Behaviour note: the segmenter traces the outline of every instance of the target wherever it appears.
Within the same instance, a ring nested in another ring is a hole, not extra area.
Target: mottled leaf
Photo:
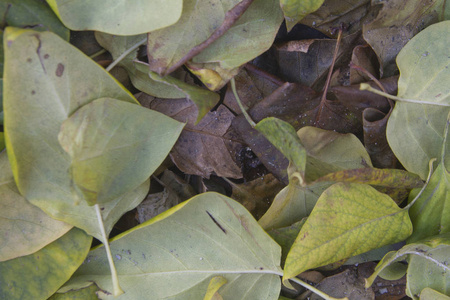
[[[407,211],[399,208],[391,198],[377,191],[369,185],[349,183],[337,183],[326,190],[320,197],[316,205],[302,228],[287,257],[284,272],[284,280],[291,278],[306,270],[334,262],[389,244],[403,240],[412,233],[412,225],[409,219]]]
[[[23,197],[19,193],[16,186],[6,152],[0,152],[0,214],[0,261],[3,261],[33,253],[62,236],[73,227],[68,224],[55,220],[50,217],[37,207],[31,204]]]
[[[80,229],[72,228],[69,232],[40,250],[32,254],[2,262],[0,262],[0,280],[2,283],[0,286],[0,298],[9,300],[38,299],[46,299],[59,289],[60,286],[65,283],[82,263],[88,253],[93,238],[89,236]]]

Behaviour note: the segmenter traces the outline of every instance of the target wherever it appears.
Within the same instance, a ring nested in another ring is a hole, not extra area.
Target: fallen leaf
[[[79,1],[49,0],[48,3],[58,17],[61,19],[65,26],[72,30],[93,30],[105,32],[110,34],[125,35],[133,35],[145,33],[169,26],[177,22],[182,14],[183,0],[169,0],[162,2],[158,1],[152,2],[141,1],[130,3],[127,1],[119,0],[112,6],[107,6],[101,1]]]
[[[122,287],[128,292],[120,296],[124,299],[144,299],[151,293],[153,299],[162,299],[169,297],[176,299],[203,299],[211,278],[220,275],[228,281],[219,291],[223,299],[242,299],[243,295],[252,299],[272,299],[278,296],[281,286],[278,274],[281,253],[280,248],[258,225],[251,215],[236,201],[216,193],[204,193],[189,200],[113,239],[110,244]],[[72,278],[60,292],[81,286],[88,282],[94,281],[102,290],[100,297],[108,299],[112,297],[106,294],[112,287],[108,275],[109,271],[106,262],[106,256],[103,249],[99,248],[91,251],[86,261]]]
[[[73,228],[60,238],[54,241],[38,251],[29,255],[2,262],[0,262],[0,293],[1,298],[10,300],[37,299],[46,299],[59,289],[61,285],[66,282],[82,263],[88,253],[92,241],[92,237],[87,235],[85,232],[77,228]]]
[[[371,46],[377,55],[380,62],[380,74],[384,77],[388,77],[396,74],[395,58],[400,51],[409,41],[414,36],[429,25],[434,23],[441,19],[442,11],[444,1],[440,0],[435,0],[431,1],[425,0],[415,0],[406,2],[401,0],[393,0],[391,1],[380,1],[373,3],[371,10],[378,12],[375,19],[369,21],[363,25],[363,34],[364,38]],[[380,2],[382,6],[380,10],[379,6]]]
[[[57,292],[51,296],[48,300],[73,300],[77,299],[90,300],[98,300],[97,294],[95,293],[99,290],[98,288],[95,284],[91,284],[87,287],[86,287],[69,291],[62,293]]]
[[[412,225],[406,210],[401,210],[390,197],[379,192],[367,185],[350,183],[337,183],[330,187],[321,195],[309,217],[303,226],[287,257],[284,272],[284,280],[290,279],[304,271],[331,263],[389,244],[404,240],[412,233]]]
[[[191,101],[184,99],[155,99],[142,94],[138,97],[140,101],[145,101],[147,106],[152,109],[163,113],[181,122],[186,122],[184,129],[171,152],[171,158],[180,170],[187,174],[198,175],[207,178],[214,172],[214,174],[221,177],[242,178],[242,173],[240,167],[237,162],[238,155],[243,147],[242,143],[237,135],[230,126],[234,116],[227,108],[222,105],[217,108],[217,110],[208,113],[197,125],[193,125],[196,119],[196,108]]]
[[[430,288],[427,287],[423,289],[420,294],[420,299],[425,300],[446,300],[450,299],[450,297],[449,297]]]
[[[68,224],[55,220],[50,217],[37,207],[29,203],[25,198],[21,196],[16,186],[6,152],[0,152],[0,217],[1,228],[0,243],[0,262],[34,253],[55,240],[59,238],[66,233],[73,227]]]
[[[185,124],[176,121],[160,113],[142,107],[142,106],[109,98],[99,98],[85,105],[76,111],[62,123],[58,139],[62,147],[71,156],[70,171],[70,176],[77,194],[80,198],[86,200],[90,205],[107,203],[138,187],[145,182],[163,161],[175,143]]]
[[[447,46],[440,37],[450,35],[450,21],[445,21],[430,26],[418,34],[402,49],[397,58],[397,63],[401,72],[398,84],[398,97],[441,104],[450,105],[450,95],[448,84],[450,77],[450,59]],[[437,164],[440,160],[441,149],[444,139],[444,131],[450,108],[435,105],[411,103],[397,101],[388,122],[386,133],[389,144],[397,158],[407,171],[418,174],[424,180],[428,174],[428,162],[433,158],[438,158]]]
[[[136,103],[135,98],[118,84],[106,71],[75,48],[51,32],[42,33],[9,27],[5,31],[5,38],[7,42],[5,53],[6,62],[4,76],[5,83],[4,98],[6,140],[8,155],[19,191],[29,201],[40,208],[52,217],[83,229],[91,235],[102,238],[94,208],[90,207],[83,203],[76,205],[72,193],[69,173],[70,157],[59,144],[58,135],[62,122],[80,107],[101,96],[110,97],[132,103]],[[125,211],[132,209],[143,199],[148,190],[148,180],[135,190],[112,202],[105,205],[102,212],[107,233],[111,231],[113,225]],[[47,117],[51,115],[51,121],[41,121]],[[80,68],[86,72],[80,73]]]
[[[324,1],[325,0],[313,0],[309,1],[293,0],[281,0],[280,5],[284,15],[286,23],[287,29],[289,31],[300,21],[307,15],[315,11],[320,8]]]
[[[282,250],[281,264],[284,265],[285,260],[289,251],[291,248],[303,225],[306,221],[306,218],[303,219],[289,226],[272,229],[266,232],[281,246]]]
[[[359,45],[354,48],[352,52],[352,56],[350,64],[352,64],[364,69],[370,74],[376,78],[380,78],[379,73],[379,64],[376,55],[367,43],[366,45]],[[366,73],[362,72],[355,68],[350,68],[350,84],[357,84],[363,82],[370,81],[372,78],[368,75]]]
[[[299,23],[304,24],[329,36],[333,36],[333,29],[339,28],[343,23],[347,29],[343,34],[351,34],[361,30],[361,21],[368,13],[370,5],[370,0],[350,0],[345,2],[338,0],[326,0],[319,9],[305,16]]]

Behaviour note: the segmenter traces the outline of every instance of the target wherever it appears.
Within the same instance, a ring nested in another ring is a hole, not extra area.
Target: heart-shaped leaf
[[[398,86],[398,97],[415,100],[450,105],[450,91],[448,83],[450,79],[450,57],[448,53],[448,43],[441,37],[450,35],[450,21],[445,21],[428,27],[415,36],[400,52],[397,58],[397,64],[400,70],[400,76]],[[435,105],[410,103],[398,101],[395,106],[387,125],[387,138],[390,146],[398,159],[407,170],[418,175],[423,179],[427,177],[429,160],[433,158],[439,158],[444,138],[444,129],[450,108]]]
[[[127,292],[120,297],[126,299],[145,299],[151,294],[153,299],[203,299],[213,276],[223,276],[228,281],[218,290],[223,299],[243,299],[244,295],[249,299],[277,299],[280,290],[279,267],[281,252],[280,247],[259,226],[256,221],[244,207],[235,201],[222,195],[214,193],[206,193],[195,197],[132,229],[113,239],[110,244],[122,287]],[[88,282],[93,281],[104,291],[100,293],[101,299],[111,299],[106,293],[112,290],[104,250],[99,248],[90,252],[84,264],[60,292],[81,286]]]
[[[408,211],[400,209],[390,197],[377,191],[368,185],[351,183],[337,183],[326,190],[319,198],[313,210],[301,230],[288,255],[286,261],[283,280],[291,278],[306,270],[321,266],[354,256],[385,245],[401,241],[407,238],[412,233],[412,225],[408,215]]]

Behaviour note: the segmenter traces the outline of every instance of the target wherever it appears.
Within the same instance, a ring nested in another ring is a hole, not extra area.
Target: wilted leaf
[[[208,113],[197,125],[194,125],[196,118],[196,107],[192,102],[186,99],[150,99],[145,95],[141,95],[138,100],[143,101],[151,100],[146,105],[152,109],[163,113],[179,121],[187,123],[172,151],[171,157],[178,168],[187,174],[197,175],[208,178],[213,172],[218,176],[236,178],[242,178],[242,173],[240,167],[237,163],[237,155],[243,147],[240,140],[230,126],[234,116],[227,108],[222,105],[217,108],[217,110]]]
[[[227,279],[221,276],[214,276],[210,281],[205,295],[204,300],[222,300],[223,298],[217,293],[218,291],[223,285],[227,283]]]
[[[276,56],[282,77],[289,82],[296,82],[313,88],[317,90],[322,89],[324,84],[332,62],[336,44],[336,40],[332,39],[311,39],[307,40],[292,41],[276,46]],[[341,39],[336,59],[335,66],[337,68],[341,66],[347,66],[350,61],[351,57],[350,51],[360,43],[359,34],[352,34]]]
[[[377,191],[368,185],[349,183],[337,183],[326,190],[320,197],[316,205],[302,228],[287,257],[284,272],[284,280],[291,278],[306,270],[331,263],[389,244],[403,240],[411,234],[412,226],[406,210],[400,209],[391,198]]]
[[[280,280],[277,274],[279,272],[280,248],[258,225],[251,215],[237,202],[222,195],[214,193],[206,193],[195,197],[113,239],[111,243],[111,248],[122,286],[127,292],[120,297],[124,299],[146,299],[150,292],[153,299],[164,299],[168,297],[175,299],[203,299],[211,278],[220,275],[228,281],[219,291],[223,299],[242,299],[243,294],[250,299],[276,299],[280,290]],[[102,299],[108,299],[112,297],[104,293],[111,290],[105,253],[102,248],[91,251],[83,265],[61,291],[77,287],[88,281],[93,281],[105,292],[100,294]]]
[[[398,85],[398,97],[450,105],[450,88],[448,84],[450,80],[450,57],[448,53],[448,43],[441,37],[450,35],[450,21],[446,21],[428,27],[417,35],[402,49],[397,58],[397,63],[401,72]],[[407,170],[420,176],[425,179],[428,173],[428,163],[430,159],[440,157],[444,136],[444,129],[450,108],[439,106],[403,102],[399,101],[395,106],[387,125],[387,139],[395,155]]]
[[[370,0],[350,0],[345,2],[338,0],[326,0],[320,8],[314,12],[309,14],[299,22],[320,31],[329,36],[333,34],[331,30],[338,28],[343,24],[347,25],[347,30],[342,33],[345,34],[351,34],[360,30],[361,30],[361,19],[366,16],[370,6]]]
[[[101,237],[94,209],[83,203],[76,205],[72,193],[69,173],[70,157],[60,146],[57,138],[62,122],[80,107],[99,97],[109,97],[133,103],[137,101],[125,90],[103,69],[76,49],[51,32],[41,33],[29,30],[21,30],[8,27],[5,32],[6,49],[4,103],[6,140],[8,155],[19,191],[28,200],[54,218],[84,229],[88,233],[97,237]],[[142,200],[148,190],[149,182],[146,182],[136,189],[104,206],[102,212],[107,233],[111,230],[112,226],[124,212],[133,208]]]
[[[2,22],[5,22],[9,26],[25,28],[32,28],[38,31],[43,31],[47,30],[57,34],[62,38],[66,40],[69,40],[70,31],[64,26],[46,3],[41,1],[27,0],[6,0],[0,2],[0,16],[2,16]]]
[[[414,0],[410,1],[396,0],[391,0],[387,1],[372,1],[373,4],[372,9],[379,12],[377,17],[369,22],[363,25],[363,34],[364,38],[371,46],[377,54],[380,61],[381,74],[385,77],[394,75],[396,68],[394,62],[396,57],[399,52],[408,41],[419,32],[429,25],[434,23],[442,19],[443,13],[442,8],[445,7],[445,0]],[[382,4],[381,11],[378,4]]]
[[[38,299],[46,299],[50,296],[63,284],[67,281],[84,260],[89,250],[93,238],[89,236],[80,229],[74,228],[60,238],[34,253],[26,256],[0,262],[0,280],[2,283],[0,286],[0,298],[9,300]]]
[[[109,98],[100,98],[83,106],[62,123],[58,138],[62,147],[71,156],[70,172],[77,194],[90,205],[107,203],[138,187],[148,179],[165,158],[176,141],[184,125],[160,113],[145,108],[141,106]]]
[[[406,256],[409,256],[409,263],[407,273],[407,295],[415,299],[419,299],[420,292],[425,288],[428,287],[445,294],[448,293],[450,281],[450,269],[448,261],[448,254],[450,250],[450,235],[447,233],[440,235],[431,237],[405,246],[395,252],[388,252],[385,256],[378,264],[374,272],[366,281],[366,287],[370,286],[379,274],[388,266],[397,261],[406,259]]]
[[[0,152],[0,226],[1,230],[0,239],[0,262],[21,256],[28,255],[39,250],[39,249],[59,238],[73,227],[68,224],[55,220],[50,217],[37,207],[31,204],[24,198],[19,193],[16,186],[6,152]]]
[[[363,45],[359,45],[354,48],[352,52],[351,64],[364,69],[370,74],[376,78],[380,78],[379,73],[379,64],[376,56],[371,47],[367,44]],[[370,81],[371,77],[364,72],[362,72],[355,68],[350,68],[350,84],[357,84],[363,82]]]
[[[68,1],[64,0],[49,0],[47,1],[54,11],[66,26],[72,30],[93,30],[120,35],[133,35],[145,33],[169,26],[177,22],[182,13],[183,0],[147,1],[137,1],[131,2],[123,0],[117,0],[113,5],[97,0]]]
[[[288,32],[300,21],[307,15],[317,10],[323,4],[324,0],[311,0],[307,1],[297,0],[281,0],[280,3],[285,19]]]

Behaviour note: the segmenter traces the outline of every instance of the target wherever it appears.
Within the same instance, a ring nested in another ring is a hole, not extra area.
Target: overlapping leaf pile
[[[325,298],[333,299],[302,280],[309,269],[340,267],[346,260],[359,264],[366,257],[380,261],[366,283],[367,289],[379,276],[393,281],[406,275],[406,295],[416,300],[450,296],[449,263],[450,227],[449,192],[450,60],[448,46],[450,7],[444,1],[374,1],[301,0],[117,1],[112,5],[102,1],[10,0],[0,3],[1,31],[0,166],[0,299],[277,299],[300,296],[291,284],[301,285]],[[108,236],[124,214],[138,206],[137,218],[146,222],[128,227],[108,242]],[[298,22],[317,29],[323,38],[305,36],[281,37],[283,27],[295,35]],[[100,53],[83,53],[85,40],[77,41],[76,35],[82,30],[92,31]],[[359,88],[361,82],[398,96],[395,101]],[[177,175],[184,173],[199,181],[198,191],[217,190],[192,197],[195,189]],[[331,296],[344,297],[350,290],[335,289]],[[163,191],[150,187],[151,174]],[[105,244],[91,249],[93,236]],[[152,215],[145,215],[144,203]],[[94,60],[109,67],[103,69]]]

